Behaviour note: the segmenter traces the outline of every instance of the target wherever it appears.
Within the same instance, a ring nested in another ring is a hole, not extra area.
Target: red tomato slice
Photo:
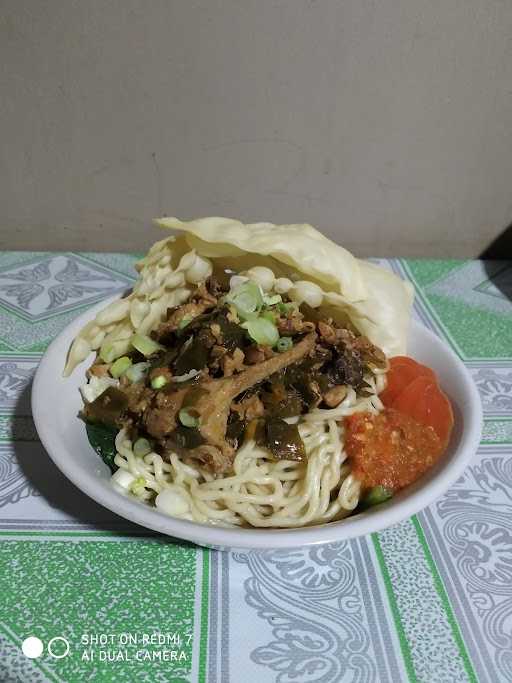
[[[410,383],[420,376],[427,376],[431,381],[436,382],[435,376],[432,370],[426,366],[422,365],[411,358],[404,356],[397,356],[390,359],[390,368],[387,374],[387,385],[384,391],[380,394],[380,398],[386,407],[390,407],[393,402]]]
[[[448,444],[454,423],[454,417],[451,402],[437,384],[434,388],[426,392],[426,399],[428,408],[426,417],[428,424],[432,427],[439,437],[444,448]]]
[[[423,375],[416,378],[395,398],[390,407],[411,417],[422,424],[432,427],[438,436],[443,446],[447,445],[454,422],[452,409],[449,401],[444,393],[440,390],[434,375],[434,381],[431,377]]]

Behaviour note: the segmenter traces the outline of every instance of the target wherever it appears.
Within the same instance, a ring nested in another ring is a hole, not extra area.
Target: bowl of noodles
[[[377,265],[359,260],[308,225],[243,224],[231,219],[209,218],[186,222],[168,218],[157,221],[175,232],[154,245],[136,266],[139,276],[130,294],[94,307],[72,323],[49,347],[36,373],[32,400],[34,419],[43,444],[62,472],[94,500],[131,521],[171,536],[222,549],[295,547],[349,538],[381,529],[418,511],[441,494],[462,471],[478,446],[482,414],[475,388],[462,363],[440,339],[410,318],[413,295],[411,286]]]

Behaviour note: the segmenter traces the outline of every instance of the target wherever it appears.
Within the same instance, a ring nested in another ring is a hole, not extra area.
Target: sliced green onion
[[[158,375],[151,380],[151,387],[156,390],[163,388],[167,383],[168,381],[164,375]]]
[[[185,328],[193,319],[193,316],[184,316],[178,325],[178,329],[181,330]]]
[[[258,318],[256,319],[247,321],[241,326],[248,331],[249,336],[257,343],[268,346],[274,346],[279,339],[279,333],[277,327],[270,321],[264,318]]]
[[[380,504],[390,499],[393,495],[393,491],[381,485],[377,485],[369,490],[363,497],[362,502],[365,506],[372,506]]]
[[[143,457],[152,451],[152,447],[150,443],[147,439],[143,438],[139,438],[134,444],[133,449],[134,454],[138,457]]]
[[[297,304],[294,302],[290,302],[286,303],[282,302],[283,303],[279,303],[277,307],[280,313],[286,314],[290,311],[298,308]]]
[[[129,381],[133,383],[142,381],[146,376],[148,372],[150,367],[150,363],[146,362],[142,362],[134,364],[125,371],[125,376]]]
[[[125,356],[121,356],[123,357],[117,359],[113,364],[110,369],[110,373],[113,377],[117,379],[123,374],[124,374],[127,369],[131,367],[133,361],[129,357]]]
[[[260,319],[261,318],[271,321],[269,322],[275,323],[276,319],[276,314],[273,312],[269,310],[265,311],[262,311],[260,315]]]
[[[199,418],[195,415],[193,413],[190,408],[184,408],[179,411],[179,419],[183,426],[191,428],[199,426]]]
[[[280,294],[277,294],[273,295],[264,295],[263,298],[264,305],[271,306],[282,302],[282,298]]]
[[[276,350],[281,353],[288,351],[289,349],[293,347],[293,342],[291,338],[289,337],[282,337],[277,341],[276,346]]]
[[[146,484],[146,482],[145,478],[141,476],[134,480],[130,487],[131,492],[135,494],[139,493],[144,488]]]
[[[142,354],[147,357],[159,351],[165,350],[164,347],[153,340],[148,336],[136,333],[132,337],[130,341],[132,346]]]
[[[248,319],[257,316],[263,304],[263,297],[260,287],[254,282],[248,281],[238,286],[227,295],[226,301],[234,306],[239,316],[243,319]]]
[[[100,358],[106,363],[112,363],[115,359],[117,354],[113,343],[105,343],[101,346],[100,353]]]

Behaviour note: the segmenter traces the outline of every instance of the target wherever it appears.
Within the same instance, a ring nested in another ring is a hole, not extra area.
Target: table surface
[[[237,683],[384,682],[512,681],[512,262],[392,260],[380,262],[414,283],[416,289],[415,316],[449,343],[470,369],[481,395],[485,419],[482,443],[470,467],[444,496],[418,515],[378,534],[303,551],[231,554],[210,551],[167,539],[122,520],[89,500],[59,473],[39,443],[30,414],[30,382],[40,357],[56,334],[87,307],[132,283],[134,256],[114,254],[1,253],[0,257],[0,509],[2,588],[0,680],[5,681],[117,681]],[[44,649],[40,657],[28,658],[21,651],[22,642],[32,635],[42,640]]]

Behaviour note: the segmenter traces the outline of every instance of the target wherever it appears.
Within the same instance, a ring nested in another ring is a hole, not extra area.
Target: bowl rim
[[[279,529],[265,528],[227,528],[174,518],[116,491],[109,483],[99,479],[94,470],[76,469],[67,455],[66,449],[47,416],[48,390],[47,380],[51,379],[56,363],[60,371],[64,363],[62,348],[67,349],[81,327],[109,302],[118,298],[116,295],[90,308],[67,325],[50,344],[40,361],[33,381],[31,397],[32,414],[39,437],[48,455],[62,473],[77,487],[97,503],[123,518],[154,531],[182,540],[214,548],[252,550],[287,549],[324,544],[350,539],[380,531],[412,516],[439,498],[461,475],[479,446],[483,421],[482,409],[479,394],[467,368],[442,338],[436,335],[417,320],[411,319],[411,327],[416,328],[434,344],[441,345],[455,367],[463,385],[464,394],[467,398],[467,409],[471,414],[471,421],[464,423],[455,453],[451,460],[424,485],[420,486],[401,501],[394,500],[379,506],[379,514],[362,514],[317,526]]]

